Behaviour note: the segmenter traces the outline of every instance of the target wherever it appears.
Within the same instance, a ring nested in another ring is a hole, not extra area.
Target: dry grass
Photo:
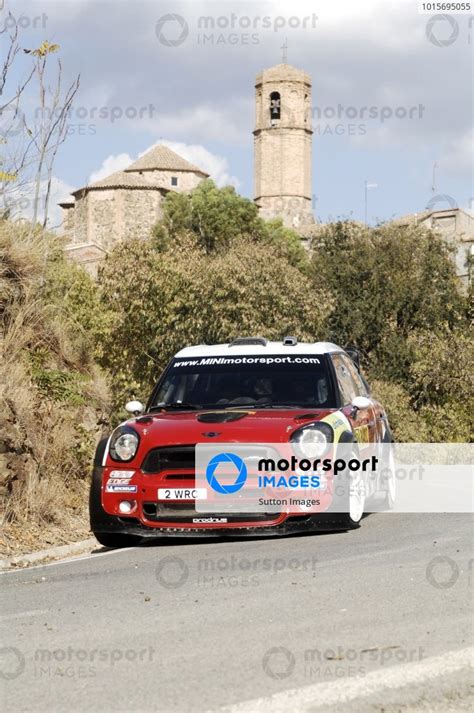
[[[49,544],[87,537],[87,483],[92,453],[100,430],[98,422],[107,409],[107,391],[104,380],[92,360],[90,342],[71,315],[63,313],[60,301],[56,304],[48,301],[45,280],[47,260],[59,249],[53,238],[39,231],[32,233],[29,226],[17,226],[5,221],[0,223],[0,491],[1,513],[4,535],[1,551],[8,553],[40,548]],[[60,263],[61,269],[69,270],[68,265]]]

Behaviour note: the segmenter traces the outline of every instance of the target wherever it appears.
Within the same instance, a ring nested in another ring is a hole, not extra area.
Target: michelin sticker
[[[107,484],[105,490],[106,493],[116,492],[125,493],[137,493],[137,485],[115,484]]]

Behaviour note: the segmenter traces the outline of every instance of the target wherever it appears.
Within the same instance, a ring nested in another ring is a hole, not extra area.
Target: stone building
[[[283,63],[262,71],[256,78],[255,93],[255,104],[256,114],[254,136],[254,199],[263,218],[281,217],[286,226],[296,228],[313,223],[312,206],[312,138],[311,105],[311,80],[308,74],[287,64]]]
[[[151,230],[161,216],[161,204],[168,191],[189,192],[209,175],[163,145],[157,145],[125,169],[73,192],[74,201],[60,203],[63,213],[63,232],[67,240],[66,254],[94,274],[99,263],[116,243],[131,238],[148,238]]]
[[[66,252],[68,256],[81,264],[94,275],[98,265],[116,243],[134,237],[146,238],[161,216],[161,205],[167,191],[190,192],[209,174],[193,165],[164,145],[157,145],[127,168],[72,192],[73,200],[60,203],[63,213],[62,230],[67,241]],[[254,166],[255,201],[263,218],[281,217],[287,226],[297,229],[313,224],[311,171],[312,157],[311,98],[311,80],[308,74],[283,62],[261,72],[256,79],[256,118],[254,134],[255,161]]]
[[[324,226],[315,223],[312,212],[312,155],[311,78],[307,73],[284,62],[260,72],[256,78],[255,91],[254,168],[254,200],[263,218],[282,218],[284,224],[296,230],[305,246],[309,248],[311,239]],[[125,169],[73,192],[74,200],[60,204],[63,210],[63,231],[68,242],[65,252],[94,275],[98,265],[116,243],[134,237],[147,238],[162,214],[162,202],[168,191],[188,192],[194,189],[208,174],[163,145],[157,145]],[[464,283],[468,283],[473,255],[473,218],[461,209],[455,207],[444,210],[427,210],[397,219],[398,224],[419,223],[440,232],[455,248],[456,271]]]
[[[416,224],[424,226],[440,234],[454,249],[453,258],[456,268],[456,272],[464,285],[468,285],[471,278],[473,256],[474,258],[474,219],[470,214],[458,207],[452,207],[442,210],[426,210],[399,218],[395,222],[400,225]]]

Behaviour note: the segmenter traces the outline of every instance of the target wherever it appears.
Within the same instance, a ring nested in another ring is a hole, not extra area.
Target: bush
[[[429,441],[430,431],[422,416],[414,410],[408,392],[399,384],[375,379],[369,375],[373,396],[379,400],[385,407],[394,439],[398,442],[422,442]]]
[[[324,320],[331,305],[331,298],[321,286],[317,292],[313,290],[310,280],[291,264],[276,246],[270,257],[267,245],[256,243],[248,238],[236,238],[227,251],[209,254],[205,248],[199,246],[192,233],[175,239],[173,250],[158,252],[151,242],[130,241],[116,249],[107,261],[99,279],[103,308],[109,315],[102,337],[103,351],[101,362],[113,376],[114,401],[117,407],[133,396],[143,398],[149,391],[163,367],[174,353],[188,344],[225,342],[243,334],[263,334],[268,337],[279,339],[286,334],[296,334],[302,339],[316,341],[322,333]]]
[[[464,323],[466,304],[460,291],[449,249],[444,240],[431,232],[418,227],[387,225],[371,229],[351,222],[340,222],[325,227],[313,241],[312,274],[316,283],[322,276],[326,281],[335,299],[335,307],[328,320],[328,329],[331,339],[337,343],[356,345],[363,353],[370,356],[372,368],[376,367],[378,377],[405,383],[413,356],[406,338],[415,330],[438,330],[441,326],[451,330]]]
[[[280,219],[265,221],[259,216],[257,206],[251,201],[237,194],[230,185],[220,189],[209,179],[200,183],[198,187],[189,194],[168,193],[163,204],[163,219],[154,227],[153,234],[155,247],[160,251],[168,249],[181,237],[187,234],[193,236],[198,246],[208,253],[225,252],[236,240],[243,238],[269,246],[272,252],[276,250],[279,255],[284,255],[290,264],[300,268],[307,267],[308,259],[299,237],[293,230],[285,227]]]
[[[312,241],[311,271],[315,284],[322,277],[326,280],[335,303],[327,323],[329,338],[337,343],[356,345],[362,353],[362,364],[369,370],[371,381],[388,411],[398,441],[465,441],[471,437],[469,406],[472,385],[470,379],[473,367],[472,339],[468,335],[468,301],[460,289],[450,251],[444,240],[435,234],[420,227],[408,227],[388,224],[372,229],[348,221],[324,227]]]
[[[472,386],[471,379],[473,363],[473,341],[461,330],[450,331],[442,330],[438,333],[428,332],[414,332],[408,337],[411,359],[405,384],[372,379],[373,392],[387,408],[391,424],[397,441],[434,442],[472,442],[472,419],[470,411]]]
[[[0,373],[0,396],[2,403],[0,419],[0,493],[2,500],[4,522],[16,523],[29,528],[47,523],[59,524],[69,517],[72,509],[85,515],[85,500],[76,493],[83,492],[98,431],[98,420],[108,412],[108,396],[104,381],[93,359],[93,342],[87,309],[72,306],[82,304],[86,295],[92,296],[97,288],[82,270],[66,262],[58,239],[39,230],[0,221],[0,340],[1,350]]]

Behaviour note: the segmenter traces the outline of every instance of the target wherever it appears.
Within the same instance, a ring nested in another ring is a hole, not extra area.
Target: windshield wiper
[[[236,404],[205,404],[201,407],[206,409],[233,410],[262,409],[296,409],[317,408],[315,407],[293,404],[268,403],[264,403],[252,402],[254,403]]]
[[[270,403],[263,403],[227,404],[197,404],[193,403],[176,401],[176,402],[158,404],[150,408],[149,411],[170,410],[236,410],[259,409],[305,409],[318,408],[314,406],[292,404]]]
[[[224,405],[218,405],[216,408],[227,410],[236,410],[259,409],[295,409],[308,408],[305,406],[301,406],[293,404],[287,404],[261,403],[255,402],[253,403],[238,404]],[[205,405],[206,408],[214,408],[208,405]]]
[[[192,404],[187,402],[183,402],[175,401],[177,402],[165,403],[161,403],[151,407],[150,411],[173,409],[198,410],[203,407],[199,404]]]
[[[318,408],[314,406],[291,404],[271,403],[270,404],[257,405],[256,408],[260,408],[283,409],[305,409]]]

